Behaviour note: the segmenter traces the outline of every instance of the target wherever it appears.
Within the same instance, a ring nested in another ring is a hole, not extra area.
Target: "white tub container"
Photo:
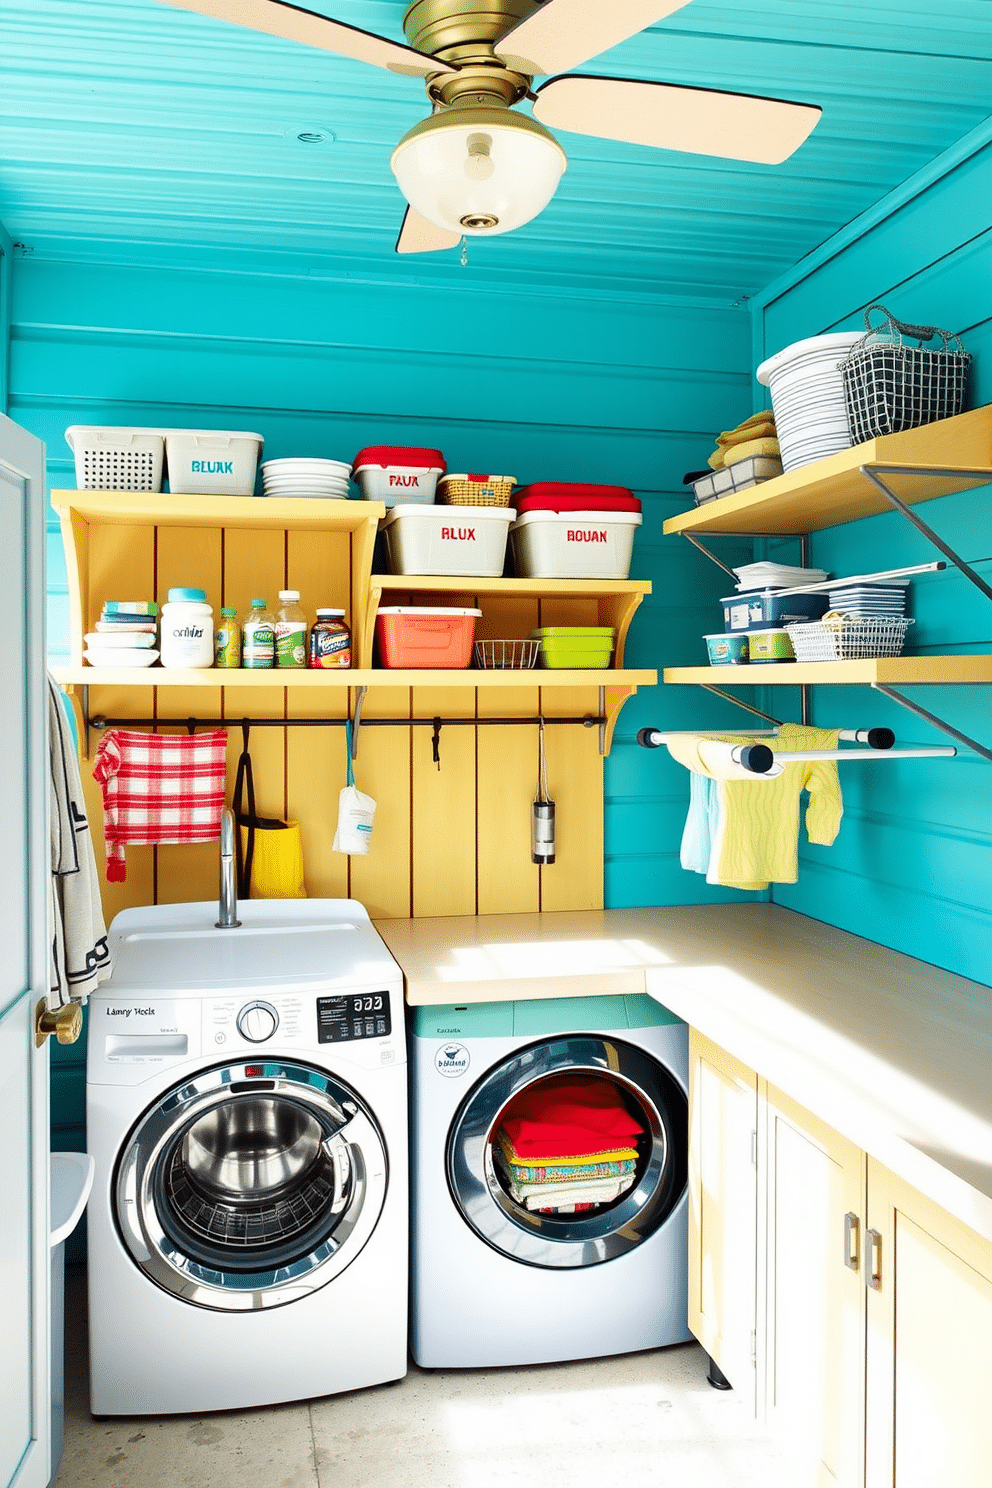
[[[135,427],[85,426],[71,426],[66,431],[66,440],[74,454],[77,489],[161,492],[165,441],[161,430]]]
[[[178,430],[165,430],[166,454],[170,491],[175,494],[206,494],[253,495],[257,466],[264,442],[260,434],[244,431]]]
[[[400,505],[388,512],[383,522],[390,571],[395,574],[447,575],[481,577],[500,577],[503,571],[508,530],[514,515],[513,510],[501,508]]]
[[[520,577],[551,578],[626,578],[629,574],[635,530],[642,522],[641,514],[628,512],[580,512],[564,513],[532,511],[518,516],[510,530],[517,573]]]
[[[387,506],[434,503],[438,479],[446,472],[446,462],[441,451],[427,447],[383,446],[367,446],[355,455],[353,478],[359,486],[364,499],[382,502]]]
[[[757,370],[756,379],[770,389],[783,470],[788,472],[851,447],[853,443],[848,425],[843,377],[838,365],[862,337],[857,332],[826,334],[805,339],[786,347],[762,363]]]

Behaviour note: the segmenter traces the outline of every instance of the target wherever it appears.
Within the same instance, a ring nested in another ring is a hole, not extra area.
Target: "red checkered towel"
[[[225,799],[227,732],[223,729],[193,735],[156,735],[135,730],[117,729],[106,732],[95,755],[93,776],[102,787],[108,882],[123,882],[126,878],[124,844],[194,843],[215,840],[220,836],[221,814]]]

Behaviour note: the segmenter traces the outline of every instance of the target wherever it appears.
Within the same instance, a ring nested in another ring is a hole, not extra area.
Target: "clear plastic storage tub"
[[[388,512],[383,522],[390,573],[401,574],[501,577],[503,571],[508,530],[514,514],[506,508],[400,505]]]
[[[254,493],[257,465],[263,446],[262,435],[246,431],[178,430],[164,430],[170,491],[175,494],[199,494],[250,495]]]
[[[395,669],[463,669],[471,666],[476,628],[481,610],[444,607],[388,607],[379,609],[376,619],[376,629],[381,665]]]
[[[429,504],[434,502],[438,480],[446,471],[446,463],[441,450],[424,447],[370,446],[359,451],[354,460],[353,477],[360,487],[363,498],[394,506],[398,504]]]
[[[628,577],[636,528],[641,524],[641,515],[634,512],[606,512],[592,511],[565,513],[530,511],[518,516],[510,530],[517,573],[522,577],[545,578],[583,578],[624,579]]]

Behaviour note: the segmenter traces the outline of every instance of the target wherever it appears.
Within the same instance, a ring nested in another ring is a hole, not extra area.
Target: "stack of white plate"
[[[906,612],[906,586],[894,585],[890,586],[876,585],[859,585],[846,588],[832,588],[829,592],[829,608],[857,618],[901,616]]]
[[[832,455],[852,445],[845,400],[843,375],[838,365],[862,338],[862,333],[833,333],[809,338],[788,346],[761,364],[756,373],[757,380],[770,388],[783,469],[787,472]]]
[[[741,566],[734,570],[738,578],[737,588],[742,591],[770,588],[790,588],[819,583],[828,578],[828,573],[822,569],[781,564],[771,561],[761,561]]]
[[[284,458],[264,462],[261,467],[263,484],[263,495],[269,497],[300,497],[326,499],[348,499],[351,464],[330,459],[312,458]]]

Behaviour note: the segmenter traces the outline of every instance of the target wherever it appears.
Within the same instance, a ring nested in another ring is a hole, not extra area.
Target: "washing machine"
[[[216,929],[217,902],[125,910],[111,924],[114,974],[89,1000],[87,1083],[88,1145],[97,1169],[88,1215],[91,1408],[95,1415],[154,1414],[238,1409],[351,1390],[401,1378],[407,1367],[408,1261],[408,1102],[402,976],[359,903],[345,899],[242,903],[239,929]]]
[[[410,1009],[412,1193],[412,1353],[423,1367],[478,1367],[542,1363],[644,1350],[687,1341],[687,1190],[688,1052],[686,1026],[647,995],[578,998]],[[634,1185],[615,1202],[568,1214],[531,1211],[515,1201],[492,1153],[501,1114],[525,1089],[575,1074],[599,1076],[611,1083],[622,1104],[642,1128]]]

